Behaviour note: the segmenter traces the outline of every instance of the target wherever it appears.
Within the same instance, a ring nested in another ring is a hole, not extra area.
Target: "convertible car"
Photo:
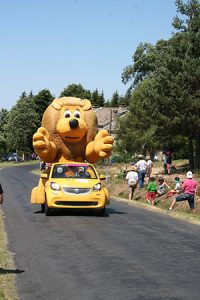
[[[106,176],[102,175],[99,176],[96,170],[92,164],[86,163],[80,163],[75,162],[71,163],[58,163],[52,164],[49,174],[42,174],[40,178],[47,179],[45,186],[45,203],[41,204],[42,206],[42,211],[49,215],[56,209],[82,209],[93,210],[96,215],[104,215],[106,205],[110,203],[108,190],[104,187],[102,187],[101,180],[105,180]]]

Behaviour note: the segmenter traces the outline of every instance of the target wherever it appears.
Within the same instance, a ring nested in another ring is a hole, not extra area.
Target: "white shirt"
[[[153,162],[149,159],[147,162],[147,167],[148,171],[151,171],[153,166]]]
[[[132,181],[136,183],[135,184],[137,183],[138,179],[138,173],[134,171],[129,171],[126,176],[127,181],[128,179],[128,183],[129,185],[131,181],[132,183]]]
[[[136,165],[138,169],[138,171],[146,171],[147,165],[146,161],[144,160],[139,160],[136,164]]]

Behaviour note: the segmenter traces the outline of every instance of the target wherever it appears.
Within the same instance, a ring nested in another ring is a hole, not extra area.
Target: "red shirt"
[[[182,185],[185,194],[195,194],[195,193],[197,186],[197,182],[195,180],[191,179],[186,179],[183,184],[183,187]]]

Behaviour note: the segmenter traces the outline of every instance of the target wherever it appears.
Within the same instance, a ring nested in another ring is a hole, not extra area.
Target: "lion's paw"
[[[49,136],[49,134],[47,130],[43,127],[40,127],[37,131],[33,136],[33,146],[37,153],[44,153],[49,151],[51,147]]]
[[[94,142],[94,149],[97,154],[98,152],[99,157],[101,158],[105,158],[109,157],[113,148],[113,144],[114,140],[112,136],[110,136],[106,130],[101,130],[96,136]]]

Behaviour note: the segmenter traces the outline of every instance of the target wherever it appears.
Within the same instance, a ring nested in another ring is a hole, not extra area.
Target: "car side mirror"
[[[105,180],[106,178],[106,176],[104,175],[100,175],[100,180]]]
[[[48,174],[43,173],[43,175],[42,173],[40,177],[44,179],[48,179],[49,178]]]

